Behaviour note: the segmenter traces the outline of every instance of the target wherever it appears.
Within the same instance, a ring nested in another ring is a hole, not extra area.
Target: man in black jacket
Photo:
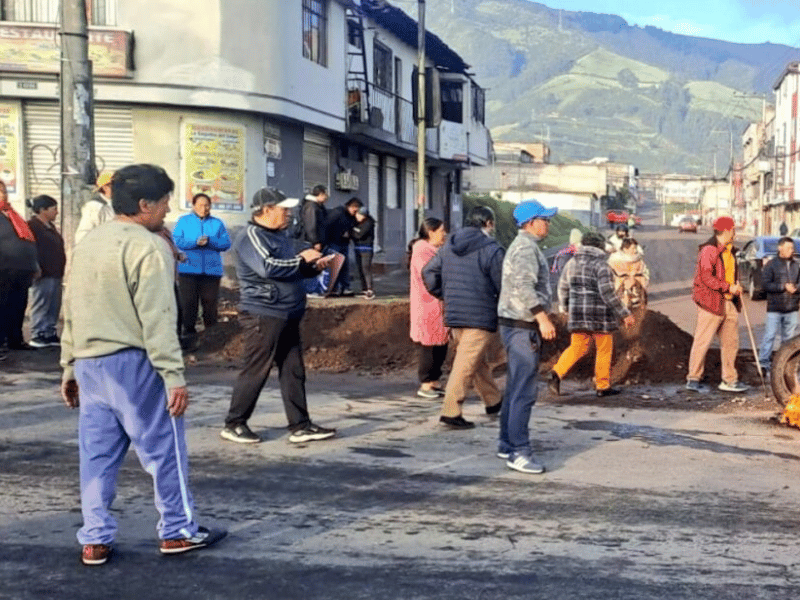
[[[471,381],[484,403],[487,415],[495,415],[500,411],[501,395],[492,375],[487,356],[490,348],[499,346],[497,305],[501,286],[504,249],[493,237],[495,219],[493,211],[489,207],[477,206],[469,212],[464,227],[449,236],[445,244],[423,270],[422,275],[426,287],[432,295],[444,300],[444,324],[451,329],[456,349],[453,366],[447,383],[440,422],[450,428],[459,429],[473,428],[475,424],[463,418],[461,409]]]
[[[303,280],[317,275],[333,257],[322,257],[318,250],[311,247],[295,254],[293,241],[284,232],[289,224],[289,210],[298,204],[297,199],[287,199],[279,190],[264,188],[254,194],[252,220],[239,232],[233,244],[240,289],[239,320],[244,333],[244,367],[234,385],[230,408],[220,437],[237,443],[258,443],[260,439],[247,425],[273,364],[278,366],[281,393],[290,431],[289,441],[295,443],[327,439],[335,435],[335,430],[323,428],[311,422],[306,404],[305,376],[300,335],[300,322],[306,309],[306,295]]]
[[[794,336],[798,322],[798,308],[800,304],[800,264],[794,259],[795,247],[794,241],[789,237],[782,237],[778,243],[778,256],[767,263],[762,272],[763,287],[767,294],[767,311],[764,334],[760,348],[759,361],[763,369],[769,370],[771,366],[771,356],[776,336],[781,343]]]
[[[328,249],[342,254],[344,258],[337,280],[331,287],[332,295],[348,296],[352,295],[349,268],[349,247],[351,239],[351,231],[357,224],[355,216],[358,211],[363,205],[360,199],[353,197],[342,206],[336,207],[329,211],[325,223],[325,237]]]
[[[318,251],[322,252],[326,244],[325,229],[325,224],[327,217],[327,211],[325,204],[328,199],[327,188],[323,185],[318,185],[313,188],[312,192],[305,197],[301,210],[302,230],[302,238]]]

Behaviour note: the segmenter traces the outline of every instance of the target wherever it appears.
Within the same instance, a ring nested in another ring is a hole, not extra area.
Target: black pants
[[[181,315],[184,334],[192,334],[196,332],[196,324],[199,304],[202,304],[204,325],[208,327],[217,323],[217,302],[221,277],[202,275],[191,275],[181,274],[178,281],[180,293]]]
[[[0,270],[0,346],[6,342],[9,348],[17,348],[24,342],[22,330],[25,312],[28,300],[28,290],[32,282],[33,272],[14,269]]]
[[[290,430],[302,429],[310,423],[307,407],[305,385],[305,371],[302,355],[302,347],[300,338],[299,319],[291,320],[241,313],[238,319],[243,328],[244,344],[244,366],[234,385],[230,407],[225,423],[230,427],[246,423],[252,415],[259,395],[267,380],[273,364],[277,366],[283,403]]]
[[[442,374],[442,366],[447,356],[448,344],[432,346],[419,345],[418,377],[421,383],[433,382],[438,381]]]
[[[354,250],[355,260],[359,275],[362,289],[362,291],[373,290],[373,278],[371,269],[373,257],[373,251],[368,251],[360,250],[357,248]]]

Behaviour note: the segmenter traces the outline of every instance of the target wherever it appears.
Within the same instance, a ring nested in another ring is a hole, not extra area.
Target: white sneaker
[[[535,462],[531,457],[527,457],[523,455],[512,455],[507,459],[506,466],[509,468],[523,473],[534,474],[541,474],[545,472],[545,467],[542,465]]]
[[[722,391],[732,392],[739,393],[749,390],[749,386],[741,382],[737,381],[730,383],[724,382],[719,384],[718,389]]]

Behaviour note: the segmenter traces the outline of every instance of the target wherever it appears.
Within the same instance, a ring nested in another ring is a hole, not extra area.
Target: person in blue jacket
[[[182,337],[193,345],[196,337],[196,326],[198,305],[202,303],[203,321],[207,329],[217,323],[217,303],[223,268],[221,253],[231,248],[231,241],[223,221],[210,215],[211,203],[210,197],[203,193],[197,193],[192,199],[192,212],[183,216],[178,220],[172,233],[175,245],[186,254],[186,260],[178,264],[178,279],[182,321]]]

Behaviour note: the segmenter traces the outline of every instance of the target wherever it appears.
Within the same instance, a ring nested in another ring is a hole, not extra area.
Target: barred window
[[[373,81],[376,86],[387,91],[392,91],[392,53],[390,49],[376,42],[373,49]]]
[[[61,0],[0,0],[0,20],[7,21],[45,23],[53,24],[60,23]],[[87,4],[87,20],[90,25],[99,25],[112,26],[116,25],[116,0],[89,0]]]
[[[472,86],[472,116],[474,120],[480,123],[485,123],[485,90],[473,83]]]
[[[303,56],[322,66],[327,66],[327,0],[303,0],[303,13],[302,17],[303,27]]]

